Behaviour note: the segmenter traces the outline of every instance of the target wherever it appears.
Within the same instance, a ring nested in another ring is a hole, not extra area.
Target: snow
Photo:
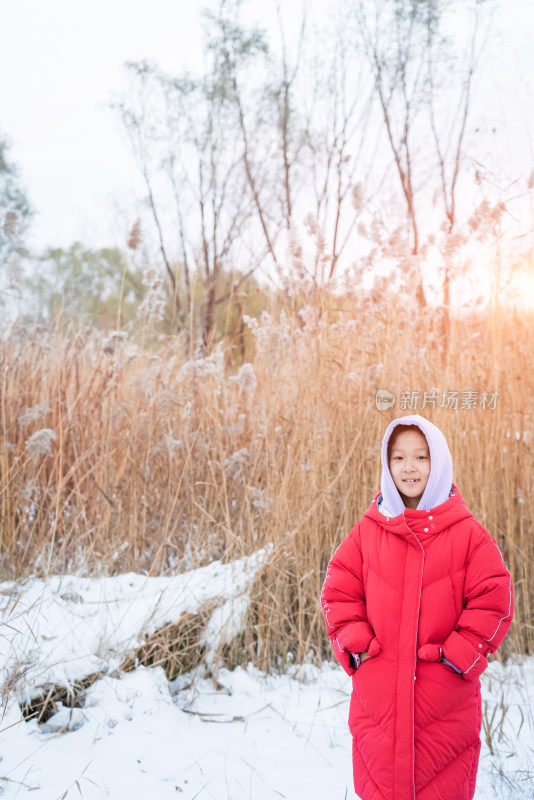
[[[248,592],[256,574],[266,562],[268,551],[263,549],[250,556],[225,565],[215,561],[204,567],[172,577],[148,577],[132,573],[111,577],[93,579],[68,576],[53,576],[46,580],[33,580],[20,587],[13,583],[0,583],[0,596],[7,599],[0,618],[5,624],[0,631],[0,683],[4,683],[14,673],[24,669],[24,696],[28,698],[39,694],[39,689],[54,684],[69,686],[76,680],[95,672],[109,672],[119,667],[125,656],[142,643],[145,634],[150,634],[167,623],[178,621],[183,613],[196,613],[201,605],[211,600],[219,603],[208,623],[206,643],[211,647],[208,659],[222,642],[230,641],[243,623],[248,605]]]
[[[268,676],[253,669],[220,670],[217,689],[212,680],[198,678],[188,689],[167,683],[162,668],[141,668],[118,679],[105,677],[89,688],[83,709],[62,709],[42,727],[33,721],[15,726],[0,736],[1,774],[9,778],[3,798],[12,798],[32,789],[44,800],[57,800],[68,790],[68,797],[79,797],[78,782],[85,798],[146,798],[147,794],[161,799],[179,796],[186,798],[303,798],[303,784],[309,788],[306,798],[344,797],[351,785],[350,738],[346,726],[349,688],[345,673],[329,665],[320,670],[308,668],[310,678],[305,684],[288,675]],[[20,714],[11,705],[12,716],[3,723],[14,721]],[[69,724],[69,732],[55,733]]]
[[[149,578],[133,574],[97,579],[57,576],[46,581],[32,580],[22,586],[0,583],[0,596],[7,600],[0,614],[1,680],[12,679],[0,726],[0,796],[5,800],[23,797],[30,792],[40,800],[81,797],[138,800],[182,797],[186,800],[303,800],[354,800],[351,769],[351,739],[347,726],[351,681],[337,664],[289,666],[279,674],[265,674],[251,665],[234,669],[216,668],[216,645],[231,639],[244,623],[251,582],[267,558],[264,550],[231,565],[214,564],[173,578]],[[483,716],[492,750],[486,740],[484,725],[476,800],[517,800],[534,797],[534,659],[513,658],[506,666],[493,661],[482,678]],[[187,611],[193,612],[208,598],[219,601],[202,635],[211,647],[207,659],[213,675],[203,665],[169,683],[161,667],[141,667],[129,673],[111,673],[128,649],[135,648],[145,635]],[[58,712],[43,724],[22,721],[18,700],[38,694],[50,683],[69,683],[95,671],[95,667],[106,673],[86,690],[82,708],[68,708],[58,703]],[[28,668],[18,684],[12,678],[16,662]]]

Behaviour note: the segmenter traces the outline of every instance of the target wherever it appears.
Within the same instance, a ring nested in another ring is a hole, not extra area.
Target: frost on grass
[[[52,456],[53,454],[51,445],[56,439],[56,433],[51,429],[47,428],[43,428],[32,434],[25,442],[25,450],[31,458],[36,458],[42,456]]]
[[[168,433],[164,434],[164,442],[167,450],[170,455],[176,452],[183,452],[185,448],[183,441],[180,439],[175,438],[172,431]]]
[[[17,420],[19,427],[25,427],[31,424],[37,420],[41,420],[49,414],[52,410],[45,404],[37,404],[33,406],[25,409],[18,415]]]
[[[229,381],[237,384],[243,392],[247,392],[254,393],[257,386],[257,379],[252,363],[245,363],[240,368],[237,375],[230,377]]]
[[[224,358],[224,351],[219,344],[214,352],[208,356],[195,358],[184,363],[179,371],[179,377],[184,378],[201,378],[211,376],[220,382],[224,380],[225,375]]]
[[[111,357],[115,355],[117,351],[125,345],[127,341],[127,333],[124,331],[112,331],[102,342],[102,350],[106,356]]]
[[[163,280],[159,272],[155,267],[150,266],[143,271],[142,285],[149,287],[147,293],[138,310],[138,316],[146,315],[151,323],[163,320],[165,308],[165,303],[162,291]]]
[[[251,503],[254,508],[259,509],[263,509],[267,508],[268,504],[267,498],[265,490],[263,490],[257,487],[249,486],[248,488],[250,493]]]
[[[252,457],[249,451],[245,447],[233,453],[232,455],[225,459],[224,465],[226,473],[231,479],[239,480],[242,476],[242,472],[252,464]]]

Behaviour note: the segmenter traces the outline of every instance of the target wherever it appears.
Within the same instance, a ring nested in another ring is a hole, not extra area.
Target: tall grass
[[[519,317],[504,309],[454,322],[445,348],[439,319],[431,312],[421,316],[391,299],[378,314],[368,302],[353,308],[325,296],[321,303],[249,323],[254,344],[248,366],[232,366],[232,354],[221,350],[187,361],[178,338],[165,338],[146,346],[119,333],[104,339],[96,332],[13,328],[1,339],[1,568],[4,579],[71,571],[87,574],[112,574],[128,570],[164,575],[221,558],[231,559],[273,542],[271,563],[255,585],[248,630],[226,654],[231,662],[252,659],[259,667],[270,668],[288,658],[321,660],[329,651],[318,601],[325,570],[331,554],[380,489],[379,447],[385,427],[392,418],[411,411],[399,407],[402,392],[453,391],[499,392],[495,408],[477,409],[416,408],[443,429],[453,454],[455,480],[473,513],[494,534],[515,577],[517,612],[509,647],[533,653],[534,477],[532,467],[534,427],[534,379],[531,366],[532,315]],[[382,387],[398,397],[394,409],[377,411],[375,392]]]

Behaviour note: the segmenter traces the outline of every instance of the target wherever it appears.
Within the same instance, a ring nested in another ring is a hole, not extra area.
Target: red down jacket
[[[327,629],[336,656],[353,681],[348,725],[352,736],[355,792],[364,800],[471,800],[474,793],[480,747],[481,707],[479,676],[487,666],[487,655],[500,645],[510,625],[513,611],[512,581],[495,541],[472,515],[454,484],[450,498],[429,511],[405,509],[404,515],[387,518],[377,508],[378,495],[360,521],[336,551],[328,567],[322,593],[322,603]],[[352,668],[349,653],[367,651],[369,656],[356,671]],[[461,675],[440,660],[442,656],[461,670]]]

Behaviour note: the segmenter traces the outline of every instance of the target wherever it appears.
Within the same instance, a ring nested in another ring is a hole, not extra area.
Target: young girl
[[[471,800],[474,794],[480,747],[481,705],[479,676],[487,666],[487,654],[496,651],[510,626],[513,610],[512,582],[495,541],[470,512],[452,480],[452,461],[445,438],[438,428],[418,414],[397,419],[388,426],[382,444],[382,488],[362,518],[338,548],[329,564],[322,592],[322,604],[328,633],[336,656],[353,681],[348,725],[353,737],[354,788],[361,800]]]

